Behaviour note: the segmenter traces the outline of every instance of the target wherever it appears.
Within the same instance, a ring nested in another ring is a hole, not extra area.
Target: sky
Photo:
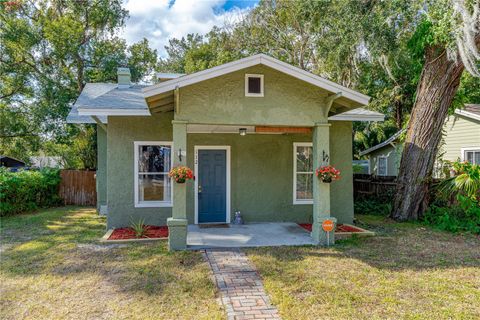
[[[249,10],[257,4],[259,0],[124,0],[126,9],[129,11],[130,18],[126,21],[126,27],[122,30],[121,35],[126,39],[128,44],[136,43],[144,37],[149,40],[151,47],[158,50],[159,56],[166,57],[164,46],[168,44],[168,39],[175,38],[180,38],[190,33],[204,34],[210,31],[214,25],[221,26],[227,21],[235,20],[241,14]]]

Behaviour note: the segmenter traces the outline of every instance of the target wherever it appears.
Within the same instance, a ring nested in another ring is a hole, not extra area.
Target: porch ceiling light
[[[240,136],[245,136],[247,132],[247,129],[245,128],[239,128],[239,132]]]

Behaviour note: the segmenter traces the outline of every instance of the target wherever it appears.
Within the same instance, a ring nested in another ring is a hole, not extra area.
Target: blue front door
[[[226,193],[227,188],[226,173],[226,150],[198,150],[198,171],[197,175],[198,181],[198,223],[225,223],[227,210]]]

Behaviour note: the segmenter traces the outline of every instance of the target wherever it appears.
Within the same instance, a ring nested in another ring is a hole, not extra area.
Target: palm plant
[[[146,231],[145,220],[143,219],[141,219],[136,222],[132,220],[131,224],[131,228],[133,229],[136,238],[140,238],[144,236]]]
[[[476,201],[480,201],[480,165],[472,164],[468,162],[447,162],[446,163],[450,168],[451,177],[444,180],[438,186],[441,193],[446,195],[454,193],[461,193]]]

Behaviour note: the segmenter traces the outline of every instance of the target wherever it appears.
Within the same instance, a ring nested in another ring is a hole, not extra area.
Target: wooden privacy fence
[[[354,197],[373,195],[377,196],[381,195],[392,194],[395,192],[396,186],[396,176],[375,176],[367,174],[354,174]]]
[[[59,195],[64,201],[64,205],[75,205],[96,206],[96,192],[95,171],[75,170],[61,170],[61,181],[59,189]]]

